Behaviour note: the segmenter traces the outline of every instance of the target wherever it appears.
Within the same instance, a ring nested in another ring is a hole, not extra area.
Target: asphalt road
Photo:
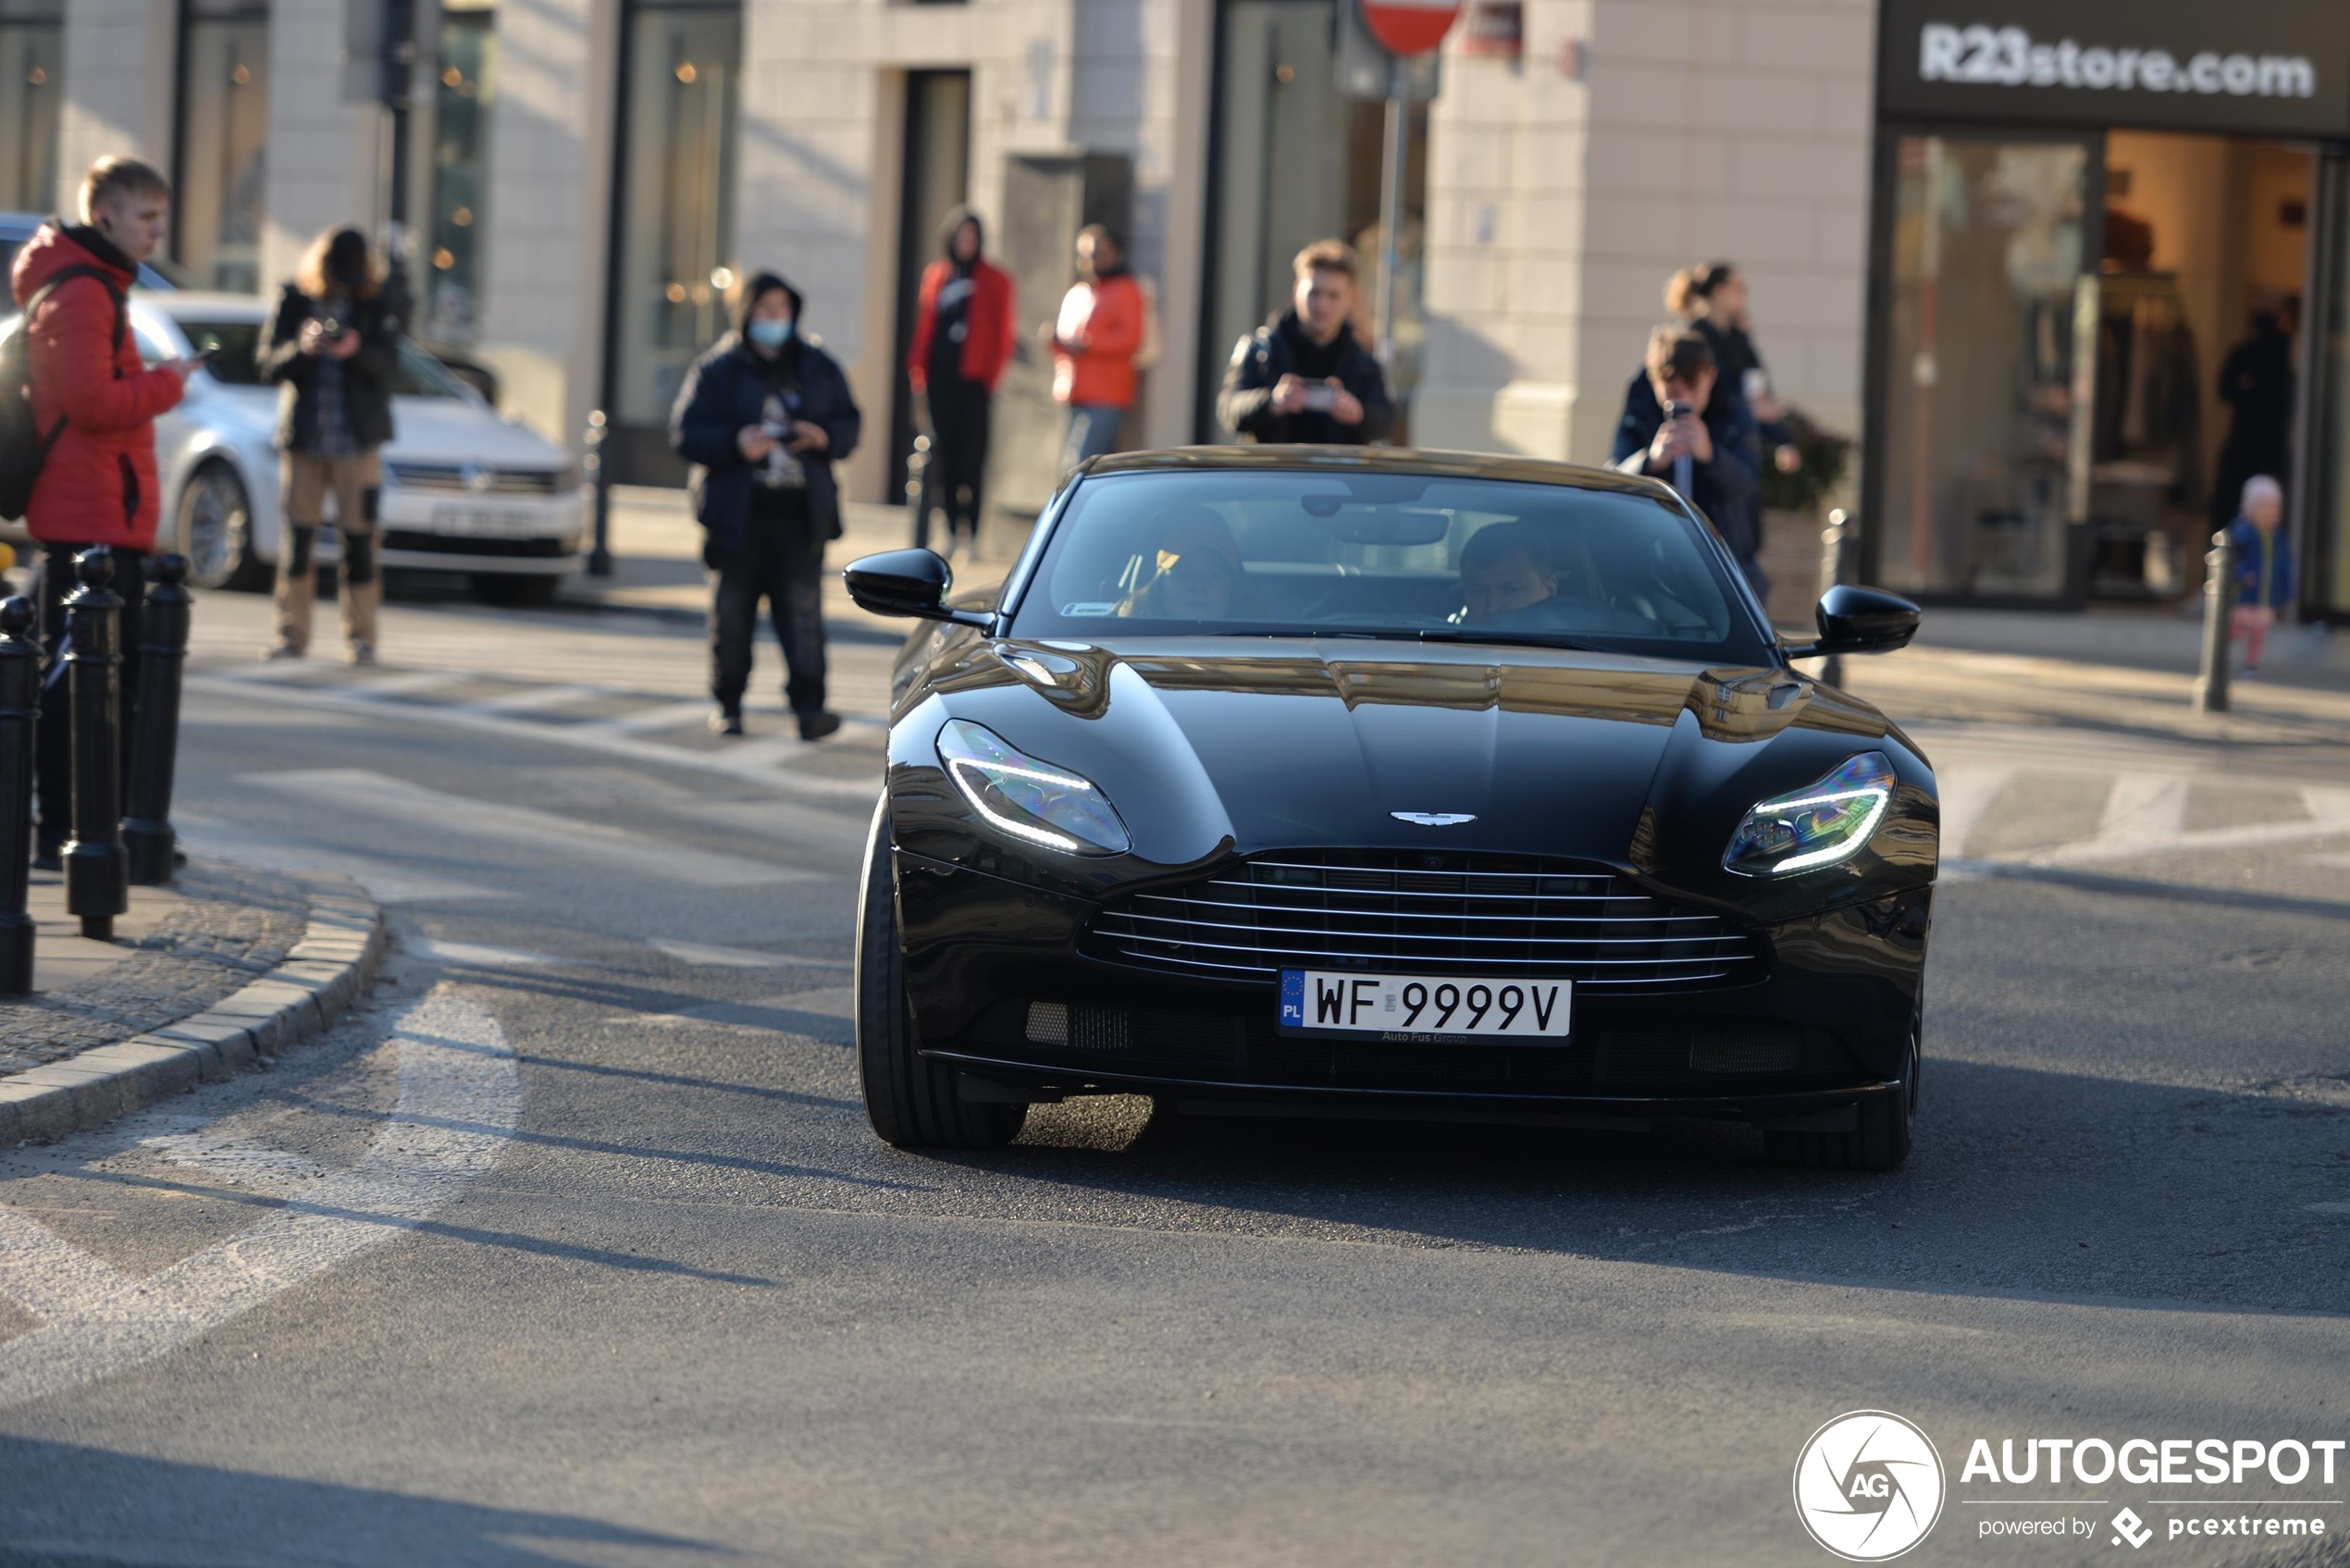
[[[874,1140],[858,1105],[847,1018],[854,876],[880,756],[884,648],[837,648],[836,686],[859,722],[820,748],[785,737],[764,648],[752,739],[727,750],[697,728],[701,651],[692,633],[641,622],[394,605],[380,671],[257,666],[261,600],[207,599],[181,758],[182,821],[195,851],[359,877],[390,907],[401,946],[365,1014],[277,1066],[54,1147],[0,1152],[0,1564],[1367,1563],[1822,1563],[1789,1494],[1806,1437],[1843,1411],[1895,1411],[1931,1433],[1949,1471],[1943,1517],[1909,1562],[2336,1562],[2331,1547],[2165,1538],[2169,1517],[2277,1497],[2350,1533],[2350,1486],[2033,1487],[1960,1479],[1973,1438],[2350,1438],[2349,752],[2316,742],[2246,755],[2157,735],[1940,720],[1918,732],[1943,769],[1964,840],[1936,908],[1923,1117],[1911,1163],[1892,1177],[1785,1173],[1742,1130],[1672,1127],[1649,1135],[1266,1121],[1166,1125],[1123,1099],[1037,1108],[1019,1146],[980,1157],[899,1154]],[[1985,1536],[1987,1520],[2094,1518],[2087,1537]],[[2103,1521],[2126,1503],[2158,1531],[2143,1551],[2112,1542]]]

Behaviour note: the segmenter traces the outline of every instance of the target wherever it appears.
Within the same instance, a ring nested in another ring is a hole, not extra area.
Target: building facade
[[[949,205],[977,206],[1020,283],[1024,330],[1050,316],[1077,220],[1111,217],[1154,290],[1160,352],[1127,439],[1155,445],[1213,438],[1212,392],[1237,336],[1279,306],[1297,246],[1333,232],[1378,253],[1381,106],[1348,95],[1349,18],[1330,0],[417,0],[414,72],[394,109],[352,66],[345,0],[0,0],[0,108],[11,132],[13,204],[42,204],[101,152],[135,151],[172,169],[180,191],[177,257],[202,283],[241,290],[270,285],[320,226],[404,219],[425,298],[421,335],[495,368],[508,410],[560,438],[608,409],[619,473],[667,477],[661,426],[683,366],[724,327],[725,286],[744,268],[781,269],[807,293],[808,322],[851,370],[872,430],[848,480],[869,500],[895,494],[914,423],[901,363],[915,278]],[[1431,98],[1410,117],[1396,332],[1415,442],[1600,461],[1673,270],[1717,256],[1740,265],[1775,391],[1825,427],[1861,438],[1869,568],[1927,596],[2060,603],[2188,590],[2230,411],[2209,384],[2254,304],[2292,300],[2302,373],[2285,462],[2309,462],[2332,396],[2336,139],[2324,119],[2210,115],[2262,95],[2181,91],[2150,121],[2121,91],[1993,105],[1917,93],[1923,14],[1905,0],[1468,0]],[[2201,351],[2161,453],[2131,407],[2148,361],[2101,368],[2096,331],[2072,332],[2080,278],[2105,289],[2114,339],[2167,270]],[[1014,367],[1002,401],[1013,472],[991,488],[1015,514],[1049,483],[1052,414],[1033,355]],[[2293,486],[2314,612],[2350,608],[2339,482],[2312,470]],[[2055,114],[2070,154],[1999,153],[1985,130]],[[2287,39],[2267,54],[2310,60],[2322,105],[2350,74],[2325,39]],[[2072,208],[2072,230],[1998,229],[1999,214],[2032,199]],[[2147,9],[2068,0],[2064,25],[2086,40]],[[2188,216],[2217,193],[2245,190],[2236,237],[2216,241]],[[2041,241],[2072,249],[2062,288],[2008,256]],[[2055,458],[1990,450],[2053,419],[2069,446]],[[1966,362],[1963,347],[2038,343],[2031,363]],[[2057,27],[1979,0],[1985,30]],[[2114,428],[2070,423],[2099,393]],[[2109,249],[2151,224],[2150,251]]]

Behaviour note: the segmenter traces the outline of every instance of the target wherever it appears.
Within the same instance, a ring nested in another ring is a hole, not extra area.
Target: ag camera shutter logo
[[[1795,1467],[1793,1491],[1799,1517],[1811,1537],[1832,1555],[1852,1562],[1874,1562],[1899,1557],[1923,1539],[1937,1521],[1946,1499],[1946,1476],[1937,1451],[1923,1431],[1906,1419],[1887,1412],[1865,1410],[1848,1413],[1823,1425],[1805,1443]]]

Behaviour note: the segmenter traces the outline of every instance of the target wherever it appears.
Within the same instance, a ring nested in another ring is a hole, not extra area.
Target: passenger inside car
[[[1228,525],[1215,512],[1202,504],[1168,508],[1155,516],[1155,540],[1144,561],[1152,574],[1119,604],[1118,614],[1124,618],[1186,620],[1219,620],[1229,616],[1243,582],[1240,552]]]
[[[1468,626],[1491,625],[1506,612],[1525,610],[1558,594],[1558,575],[1554,567],[1538,559],[1536,542],[1522,525],[1504,523],[1489,525],[1471,536],[1461,553],[1460,573]]]

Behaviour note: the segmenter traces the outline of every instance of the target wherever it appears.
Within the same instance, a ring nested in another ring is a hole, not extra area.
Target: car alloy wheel
[[[228,464],[216,462],[204,465],[189,482],[179,504],[179,546],[190,561],[189,581],[201,587],[253,589],[266,585],[266,575],[254,557],[251,546],[250,502],[243,483]]]
[[[906,992],[901,930],[897,909],[888,799],[885,794],[875,813],[862,880],[855,955],[856,1045],[860,1089],[871,1124],[883,1140],[903,1148],[991,1149],[1010,1142],[1021,1130],[1027,1111],[1024,1105],[975,1102],[961,1097],[953,1070],[921,1056]]]

